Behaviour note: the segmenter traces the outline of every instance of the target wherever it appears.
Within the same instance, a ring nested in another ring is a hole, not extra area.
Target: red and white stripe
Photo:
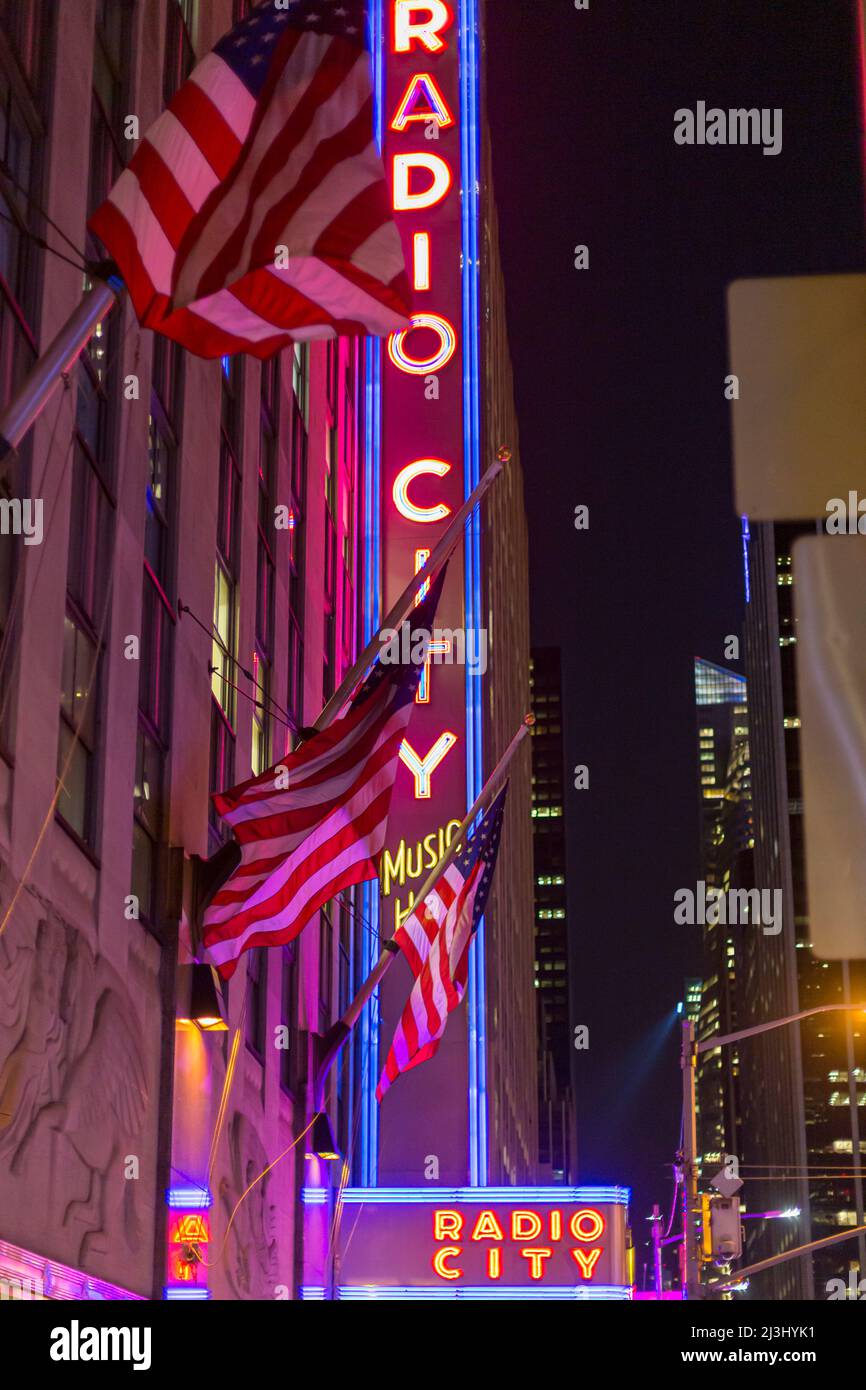
[[[265,359],[290,342],[347,334],[385,335],[408,326],[408,284],[399,234],[392,219],[381,158],[372,139],[372,99],[368,53],[338,36],[286,31],[275,50],[267,82],[259,101],[217,52],[205,57],[144,137],[131,162],[89,224],[120,268],[140,322],[205,358],[243,352]],[[288,268],[276,266],[276,247],[288,248]]]
[[[389,1051],[376,1093],[379,1102],[397,1077],[434,1056],[441,1040],[449,1014],[458,1007],[465,994],[474,912],[475,897],[483,865],[478,859],[466,880],[455,864],[450,865],[421,905],[413,910],[394,937],[407,959],[416,978]]]
[[[276,946],[293,940],[321,907],[346,887],[376,877],[399,759],[399,750],[412,709],[411,700],[394,701],[399,687],[384,680],[366,701],[299,747],[282,764],[213,799],[223,819],[231,825],[241,849],[241,863],[226,885],[214,896],[204,915],[204,941],[209,958],[225,978],[230,978],[243,951],[258,946]],[[276,786],[282,770],[287,772],[288,786]]]

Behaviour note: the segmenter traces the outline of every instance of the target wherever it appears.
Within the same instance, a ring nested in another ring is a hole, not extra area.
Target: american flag
[[[303,742],[296,751],[265,772],[213,798],[221,817],[231,826],[242,853],[239,866],[209,904],[203,917],[203,938],[210,962],[229,980],[242,953],[252,947],[281,945],[294,939],[323,905],[348,886],[377,877],[401,746],[426,654],[420,643],[411,642],[413,660],[408,666],[375,664],[345,716]],[[444,568],[431,583],[427,594],[412,614],[412,631],[430,632],[445,574]]]
[[[466,989],[469,948],[485,908],[498,854],[507,784],[484,814],[483,820],[420,906],[416,907],[394,935],[416,979],[394,1036],[376,1092],[379,1102],[398,1076],[436,1055],[449,1014],[460,1005]]]
[[[373,137],[373,105],[364,0],[291,0],[287,9],[271,1],[252,10],[202,60],[143,139],[129,165],[89,224],[118,266],[141,324],[164,334],[197,355],[209,358],[243,352],[266,359],[292,341],[353,334],[385,335],[408,326],[409,289],[399,234],[391,215],[382,161]]]

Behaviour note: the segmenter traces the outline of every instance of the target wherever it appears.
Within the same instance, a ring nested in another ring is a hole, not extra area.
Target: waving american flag
[[[382,162],[373,137],[373,109],[369,57],[365,47],[365,7],[361,0],[271,0],[251,10],[198,65],[144,137],[131,162],[89,224],[120,269],[142,326],[157,330],[203,358],[243,352],[266,359],[291,341],[345,334],[386,335],[407,325],[409,290],[399,234],[392,220]]]
[[[375,665],[344,716],[308,739],[278,765],[213,799],[218,812],[232,828],[241,851],[241,863],[205,910],[203,939],[210,961],[227,980],[234,972],[241,954],[252,947],[281,945],[291,941],[331,898],[353,884],[377,877],[400,751],[426,654],[426,645],[413,643],[410,665]],[[444,580],[443,567],[412,614],[412,629],[429,634]]]
[[[481,824],[469,838],[463,850],[445,870],[422,904],[417,906],[394,935],[414,975],[415,982],[394,1037],[376,1092],[379,1102],[398,1076],[434,1056],[444,1033],[448,1015],[458,1007],[465,994],[468,969],[469,948],[485,908],[498,853],[507,788],[507,784],[484,814]]]

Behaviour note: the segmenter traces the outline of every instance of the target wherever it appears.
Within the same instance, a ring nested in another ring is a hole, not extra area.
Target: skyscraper
[[[743,935],[743,1025],[767,1021],[824,1003],[843,1003],[866,998],[866,963],[820,961],[811,950],[803,849],[803,812],[795,670],[797,636],[793,608],[792,544],[797,535],[814,531],[814,524],[752,524],[749,548],[750,594],[745,627],[749,695],[756,886],[781,891],[782,929],[777,936],[750,929]],[[864,1223],[862,1157],[866,1149],[866,1028],[855,1014],[840,1012],[809,1019],[742,1043],[742,1157],[750,1206],[757,1203],[747,1184],[750,1173],[762,1178],[758,1191],[761,1208],[800,1209],[799,1222],[748,1223],[747,1261]],[[824,1297],[827,1279],[847,1276],[852,1260],[866,1268],[866,1253],[862,1238],[777,1267],[755,1280],[758,1297]]]
[[[732,889],[751,888],[751,815],[746,682],[741,675],[701,658],[694,659],[700,823],[700,866],[706,888],[727,892]],[[698,1153],[705,1177],[724,1155],[739,1152],[738,1053],[735,1045],[702,1053],[697,1073]],[[707,922],[703,927],[701,1000],[695,1027],[697,1040],[736,1030],[738,1014],[737,989],[742,927],[731,923],[727,920]]]
[[[533,648],[530,665],[531,707],[536,720],[532,733],[532,801],[535,898],[535,955],[539,1056],[539,1162],[555,1181],[576,1181],[576,1144],[572,1066],[573,1050],[570,999],[568,917],[566,874],[565,801],[561,656],[557,648]]]

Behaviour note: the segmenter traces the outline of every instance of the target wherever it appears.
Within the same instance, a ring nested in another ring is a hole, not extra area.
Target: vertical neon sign
[[[382,345],[371,342],[367,370],[367,632],[391,602],[478,479],[480,422],[478,304],[478,61],[477,0],[448,4],[443,0],[371,0],[370,27],[378,133],[391,183],[393,205],[415,294],[413,327]],[[426,843],[473,800],[482,782],[481,676],[453,666],[428,669],[403,754],[392,815],[412,863],[411,842]],[[469,1101],[461,1163],[472,1184],[486,1181],[486,1111],[483,928],[473,953],[465,1020],[453,1026],[455,1043],[464,1028],[460,1057],[447,1077],[451,1114],[455,1109],[454,1085],[460,1066]],[[467,528],[465,551],[452,559],[438,620],[441,626],[475,628],[481,626],[480,537],[477,521]],[[379,1067],[376,1000],[362,1040],[369,1063],[362,1085],[362,1182],[377,1182],[380,1159],[379,1117],[373,1096]],[[411,891],[401,900],[366,901],[383,935],[389,935],[411,903]],[[427,1105],[415,1081],[415,1112]]]

